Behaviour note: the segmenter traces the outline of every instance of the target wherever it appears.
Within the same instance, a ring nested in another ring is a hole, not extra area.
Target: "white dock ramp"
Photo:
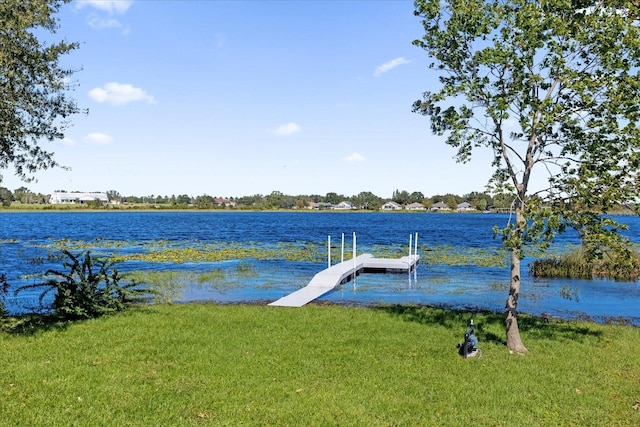
[[[364,254],[356,257],[355,262],[353,259],[336,264],[316,274],[308,285],[269,304],[271,306],[300,307],[312,301],[330,291],[340,284],[348,280],[354,273],[358,274],[369,271],[384,272],[409,272],[414,269],[419,259],[419,255],[411,255],[396,259],[376,258],[369,254]]]

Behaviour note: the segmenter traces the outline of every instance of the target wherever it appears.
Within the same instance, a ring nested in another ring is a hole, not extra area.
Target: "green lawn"
[[[457,355],[455,344],[460,341],[471,314],[410,306],[371,308],[314,305],[298,308],[239,305],[192,304],[138,308],[111,317],[69,324],[53,324],[9,329],[0,334],[0,426],[178,426],[201,425],[383,426],[466,425],[486,426],[561,425],[590,426],[640,425],[640,328],[576,322],[547,322],[523,315],[520,320],[523,339],[531,353],[526,356],[510,355],[504,346],[502,317],[492,313],[473,315],[483,354],[477,359],[464,359]]]

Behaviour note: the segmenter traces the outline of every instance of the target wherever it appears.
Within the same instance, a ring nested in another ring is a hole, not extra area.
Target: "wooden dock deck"
[[[356,275],[369,272],[388,273],[408,273],[414,270],[419,260],[419,255],[411,255],[402,257],[397,259],[377,258],[370,254],[363,254],[356,257],[355,261],[352,259],[333,265],[315,275],[308,285],[269,304],[271,306],[300,307],[312,301],[330,291],[340,284],[348,281],[354,276],[354,268]]]

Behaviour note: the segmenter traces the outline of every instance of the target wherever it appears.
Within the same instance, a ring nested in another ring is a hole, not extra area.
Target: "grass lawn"
[[[577,322],[556,322],[521,316],[521,331],[529,356],[510,355],[505,346],[502,316],[488,313],[473,314],[482,353],[480,358],[464,359],[457,355],[455,346],[461,339],[471,314],[423,307],[399,306],[371,308],[313,305],[297,308],[244,305],[189,304],[144,307],[92,321],[7,327],[0,334],[0,426],[186,426],[193,425],[418,426],[441,425],[541,426],[560,425],[591,426],[640,426],[640,328]]]

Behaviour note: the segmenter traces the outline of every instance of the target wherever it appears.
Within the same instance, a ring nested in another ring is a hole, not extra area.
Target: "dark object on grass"
[[[469,326],[464,335],[464,342],[457,344],[458,351],[460,355],[466,358],[473,357],[477,355],[479,350],[478,347],[478,340],[475,334],[473,319],[469,321]]]

